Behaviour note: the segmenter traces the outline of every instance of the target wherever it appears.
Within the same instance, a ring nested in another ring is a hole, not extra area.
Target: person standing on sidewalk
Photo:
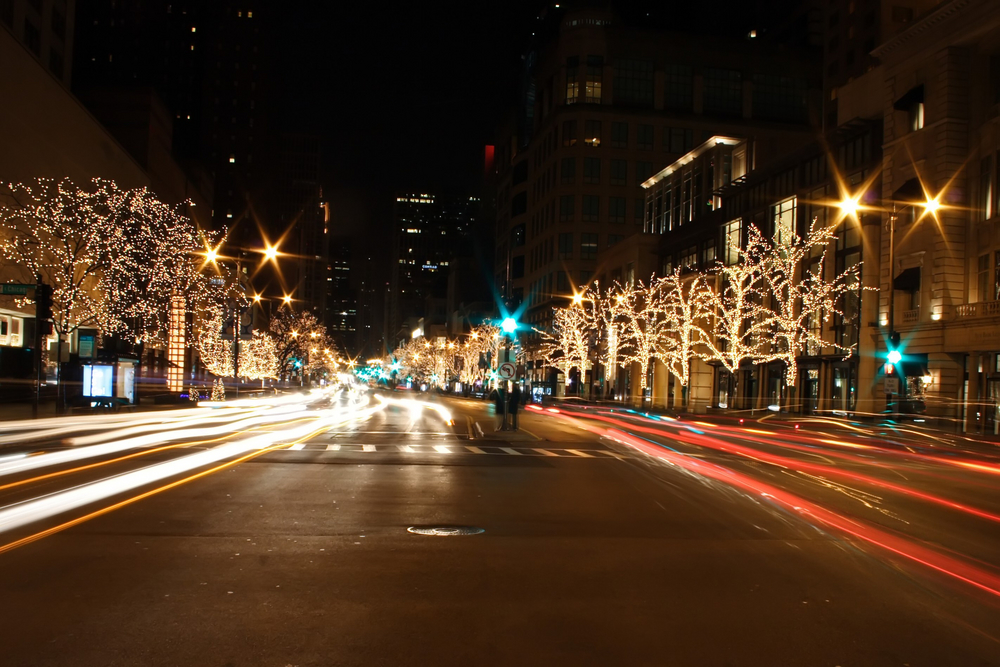
[[[520,406],[521,392],[519,383],[514,382],[510,394],[508,405],[508,411],[511,417],[511,424],[514,431],[518,430],[518,411]]]
[[[505,425],[505,420],[504,407],[505,399],[504,392],[498,384],[493,390],[490,395],[490,399],[494,402],[495,413],[497,426],[495,430],[498,431],[502,430]]]

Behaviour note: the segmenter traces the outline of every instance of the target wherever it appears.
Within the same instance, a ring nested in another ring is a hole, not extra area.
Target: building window
[[[38,27],[29,19],[25,17],[24,26],[24,40],[25,44],[36,56],[40,57],[40,32]]]
[[[587,55],[587,66],[585,86],[585,102],[592,103],[600,104],[602,97],[603,57],[595,55]]]
[[[610,161],[610,185],[625,185],[627,181],[627,161],[614,159]]]
[[[689,246],[682,251],[680,259],[680,266],[687,268],[696,268],[698,260],[697,253],[697,246]]]
[[[563,122],[562,127],[562,145],[567,147],[576,145],[577,139],[577,129],[575,120],[568,120]]]
[[[994,289],[993,300],[1000,300],[1000,251],[995,251],[994,270]]]
[[[977,285],[978,289],[977,296],[977,300],[981,302],[986,301],[993,296],[990,291],[990,286],[989,282],[990,274],[990,254],[987,253],[978,257]]]
[[[51,25],[53,33],[62,40],[65,40],[66,28],[66,16],[60,8],[53,6],[51,20]]]
[[[573,255],[573,233],[560,233],[559,236],[558,253],[559,259],[572,259]]]
[[[563,293],[569,293],[569,282],[567,272],[560,270],[557,274],[557,288],[558,292]]]
[[[573,221],[575,216],[575,200],[573,195],[564,195],[560,197],[560,222],[566,222]]]
[[[626,199],[623,197],[609,197],[608,202],[609,202],[608,211],[609,209],[608,219],[610,223],[619,224],[624,224],[626,216]]]
[[[735,219],[723,225],[722,252],[723,262],[727,265],[731,265],[736,264],[739,260],[739,256],[742,240],[741,236],[742,230],[742,219]]]
[[[646,150],[652,150],[654,143],[654,129],[652,125],[640,124],[637,127],[637,145],[639,149]]]
[[[64,69],[64,60],[62,52],[53,47],[50,47],[49,60],[49,69],[56,77],[61,79],[63,77]]]
[[[702,254],[702,267],[710,267],[715,261],[717,256],[716,253],[716,245],[714,240],[710,240],[705,243]]]
[[[566,104],[573,104],[579,102],[579,91],[578,68],[579,58],[574,56],[567,59],[566,73],[565,100]]]
[[[797,122],[805,121],[807,116],[806,99],[806,84],[804,79],[793,77],[763,74],[753,74],[753,116],[757,118],[780,121]]]
[[[637,198],[634,200],[633,213],[633,223],[637,225],[642,225],[644,221],[644,214],[645,202],[643,198]]]
[[[628,123],[624,122],[612,122],[611,127],[612,132],[611,143],[612,147],[617,148],[628,148]]]
[[[921,130],[924,126],[924,102],[920,101],[912,104],[909,108],[908,113],[909,127],[911,131]]]
[[[980,220],[989,220],[992,216],[992,156],[987,156],[981,160],[980,175],[979,202],[978,208],[979,212]]]
[[[511,267],[511,279],[519,279],[524,277],[525,268],[524,255],[516,255],[512,258]]]
[[[674,65],[665,67],[665,81],[664,106],[668,109],[672,110],[689,111],[693,109],[693,72],[691,67]]]
[[[583,233],[581,236],[581,259],[596,259],[598,252],[598,234],[594,233]]]
[[[693,130],[688,128],[668,127],[664,127],[663,144],[664,149],[672,153],[683,154],[689,152],[693,147]]]
[[[773,238],[776,243],[780,245],[790,245],[796,230],[796,209],[797,197],[791,197],[780,202],[773,207]]]
[[[583,183],[599,184],[600,180],[601,162],[600,158],[594,157],[584,157],[583,174]]]
[[[583,195],[582,200],[582,222],[599,222],[599,205],[600,197],[596,195]]]
[[[584,135],[584,141],[587,145],[595,147],[600,146],[601,142],[602,122],[598,120],[585,120]]]
[[[561,183],[566,184],[571,184],[575,182],[576,166],[576,158],[562,158],[560,167]]]
[[[615,62],[614,97],[614,104],[649,107],[653,105],[653,63],[649,61],[620,59]]]
[[[608,234],[607,247],[610,248],[625,239],[624,235],[620,234]]]
[[[648,179],[653,173],[652,163],[647,161],[636,161],[636,184],[640,185]]]
[[[740,115],[742,111],[742,76],[741,71],[715,68],[705,68],[704,73],[704,102],[703,106],[706,113],[714,113],[730,115]]]

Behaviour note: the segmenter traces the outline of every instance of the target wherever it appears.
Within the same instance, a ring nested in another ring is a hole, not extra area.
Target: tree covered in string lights
[[[564,308],[554,308],[551,330],[536,330],[540,335],[540,345],[539,350],[543,362],[546,367],[554,368],[568,379],[572,370],[577,368],[582,378],[590,366],[590,338],[593,331],[594,323],[592,312],[578,301]]]
[[[710,304],[711,300],[710,292],[703,276],[697,273],[686,277],[679,266],[673,273],[657,280],[650,286],[650,290],[655,291],[654,303],[665,326],[659,329],[661,335],[655,342],[656,356],[676,379],[682,389],[682,405],[687,408],[690,396],[691,363],[698,355],[699,348],[705,336],[705,326],[711,314]]]
[[[277,344],[274,338],[267,333],[256,329],[249,340],[241,341],[239,352],[239,376],[252,380],[259,380],[277,378],[280,367]]]
[[[798,377],[797,358],[812,349],[831,348],[847,356],[853,351],[854,345],[844,345],[837,340],[824,340],[822,326],[835,316],[844,317],[841,305],[845,294],[860,290],[860,262],[827,280],[825,271],[828,248],[837,239],[834,226],[819,223],[818,218],[813,218],[804,238],[788,229],[783,235],[765,239],[752,227],[750,246],[758,249],[762,277],[767,293],[766,307],[772,335],[769,358],[782,360],[785,366],[784,377],[789,401],[793,398]]]
[[[107,180],[94,179],[85,187],[78,187],[70,180],[39,179],[33,185],[10,185],[0,207],[0,255],[17,269],[16,279],[33,283],[36,275],[53,288],[53,324],[60,341],[79,327],[95,327],[105,334],[123,333],[137,342],[162,343],[168,330],[172,297],[183,296],[187,312],[213,309],[225,298],[221,283],[200,271],[198,253],[209,240],[179,208],[165,204],[145,188],[126,190]]]
[[[39,179],[34,185],[10,185],[0,209],[0,254],[19,275],[10,276],[32,284],[38,276],[52,287],[53,326],[60,339],[80,327],[99,326],[106,330],[119,327],[112,305],[118,295],[110,290],[104,274],[113,270],[119,254],[126,251],[131,241],[109,227],[117,188],[112,182],[95,179],[89,189],[77,187],[69,180]]]
[[[287,378],[293,370],[296,363],[300,363],[305,373],[335,372],[339,366],[342,354],[328,333],[326,327],[308,310],[293,311],[289,306],[282,306],[276,315],[271,318],[269,328],[276,341],[280,376]]]

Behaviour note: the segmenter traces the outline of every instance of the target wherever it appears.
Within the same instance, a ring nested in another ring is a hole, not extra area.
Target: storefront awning
[[[904,111],[909,110],[914,104],[924,102],[924,86],[922,84],[912,88],[895,102],[893,106],[895,110]]]
[[[918,178],[914,177],[909,179],[893,192],[892,199],[893,201],[906,203],[923,201],[926,197],[922,186]]]
[[[910,292],[916,292],[920,290],[920,275],[921,271],[920,267],[912,267],[904,270],[894,278],[893,283],[894,290]]]

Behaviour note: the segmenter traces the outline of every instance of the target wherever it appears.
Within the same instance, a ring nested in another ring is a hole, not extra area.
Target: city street
[[[490,402],[405,393],[346,391],[335,394],[238,401],[223,407],[0,424],[0,637],[4,665],[580,665],[1000,665],[1000,454],[993,443],[919,430],[920,424],[883,428],[826,419],[674,420],[591,406],[547,406],[520,412],[521,431],[497,433]],[[410,531],[438,527],[438,535]]]

